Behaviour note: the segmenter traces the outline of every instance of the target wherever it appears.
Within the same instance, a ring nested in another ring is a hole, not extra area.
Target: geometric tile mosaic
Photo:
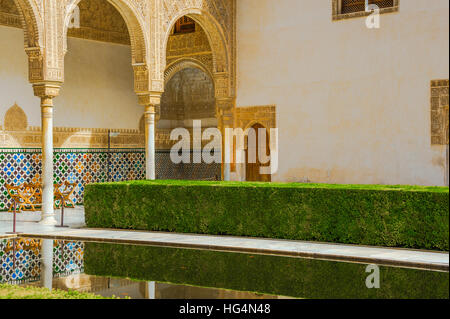
[[[145,152],[142,150],[115,150],[108,154],[108,151],[103,149],[55,149],[53,160],[54,164],[54,182],[59,183],[65,181],[76,184],[72,199],[75,204],[82,204],[85,184],[108,181],[108,163],[109,161],[110,181],[137,180],[145,178]],[[41,171],[41,149],[3,149],[0,153],[0,210],[7,210],[10,206],[10,199],[5,187],[5,183],[17,185],[27,182],[35,183],[40,182]]]
[[[108,149],[54,149],[54,182],[58,183],[66,181],[76,184],[72,199],[75,204],[83,204],[84,186],[90,183],[113,181],[140,180],[145,179],[145,149],[111,149],[108,153]],[[7,210],[11,205],[9,196],[6,189],[5,184],[19,185],[25,182],[34,183],[40,182],[41,171],[41,148],[37,149],[0,149],[0,210]],[[172,164],[169,151],[156,151],[156,179],[215,180],[219,180],[221,175],[221,164]]]
[[[40,249],[42,241],[28,238],[21,238],[19,239],[4,239],[0,240],[0,283],[21,284],[40,280],[40,264],[41,256]],[[55,239],[53,247],[53,276],[58,277],[81,273],[84,271],[83,256],[84,244],[80,242],[56,241]]]

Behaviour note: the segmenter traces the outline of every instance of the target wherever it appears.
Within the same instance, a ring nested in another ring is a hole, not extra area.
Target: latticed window
[[[345,14],[359,12],[364,12],[365,10],[365,5],[366,1],[364,0],[341,0],[341,10],[340,14]],[[377,5],[380,9],[394,7],[394,0],[369,0],[368,3]]]
[[[186,16],[184,16],[178,20],[175,25],[174,30],[174,34],[179,34],[195,32],[195,24],[196,24],[194,20]]]

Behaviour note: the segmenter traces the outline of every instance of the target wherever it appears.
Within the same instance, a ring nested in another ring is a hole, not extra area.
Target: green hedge
[[[338,185],[218,182],[166,181],[135,181],[133,182],[91,184],[86,186],[85,195],[85,215],[88,227],[129,229],[222,235],[246,236],[367,245],[443,250],[449,250],[449,189],[441,187]]]
[[[126,278],[142,281],[152,281],[202,287],[217,288],[303,298],[325,299],[360,298],[399,298],[403,299],[412,298],[426,299],[431,298],[449,298],[449,273],[380,266],[380,289],[368,289],[365,282],[368,275],[365,264],[339,262],[287,257],[230,253],[201,250],[93,243],[87,242],[84,248],[84,265],[85,273],[98,276]]]

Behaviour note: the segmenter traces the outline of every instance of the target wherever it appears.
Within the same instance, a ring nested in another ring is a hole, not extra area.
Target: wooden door
[[[270,166],[270,162],[266,164],[262,164],[258,155],[260,150],[264,147],[266,148],[266,154],[270,156],[269,139],[269,135],[266,129],[265,135],[266,139],[265,144],[260,142],[258,129],[265,128],[260,124],[256,124],[251,127],[255,130],[256,136],[256,145],[248,145],[253,143],[248,143],[248,139],[247,137],[246,160],[246,181],[252,181],[271,182],[271,175],[264,175],[260,174],[260,167],[265,166]],[[254,152],[256,151],[256,163],[249,163],[248,154],[253,151]],[[256,150],[252,148],[252,147],[256,147]]]

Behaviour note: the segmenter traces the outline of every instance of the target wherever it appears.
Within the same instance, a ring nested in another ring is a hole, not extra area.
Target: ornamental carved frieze
[[[449,80],[435,80],[431,82],[431,145],[449,145]]]
[[[4,25],[16,27],[24,29],[24,37],[25,47],[42,47],[42,39],[41,34],[43,27],[41,0],[0,0],[0,25]]]
[[[130,39],[127,26],[123,18],[113,5],[104,0],[84,0],[78,3],[79,13],[79,26],[70,28],[68,30],[68,36],[106,42],[124,44],[130,45]]]
[[[164,14],[163,29],[166,40],[175,22],[182,16],[187,15],[196,21],[202,28],[205,32],[212,50],[213,58],[213,65],[214,73],[225,73],[229,75],[228,83],[229,89],[229,94],[234,95],[235,91],[235,48],[235,0],[211,0],[207,1],[201,0],[166,0],[164,3]]]
[[[240,107],[236,108],[236,126],[241,128],[245,130],[254,125],[258,123],[262,125],[268,129],[273,128],[277,128],[276,119],[276,106],[272,105],[265,106],[260,106]]]
[[[189,58],[196,59],[210,70],[214,78],[217,98],[228,99],[235,95],[236,54],[235,45],[236,0],[0,0],[0,23],[19,27],[19,20],[25,33],[25,46],[29,59],[29,79],[31,83],[62,83],[64,79],[64,57],[67,50],[67,37],[71,35],[131,45],[132,61],[135,71],[135,89],[138,94],[164,91],[164,75],[167,63],[173,63],[182,57],[176,56],[176,47],[168,43],[171,29],[177,19],[185,15],[194,19],[205,32],[195,36],[201,50],[190,53]],[[68,31],[74,10],[79,4],[87,21],[78,30]],[[106,16],[93,11],[105,11],[101,5],[108,8]],[[123,18],[118,20],[118,14]]]

